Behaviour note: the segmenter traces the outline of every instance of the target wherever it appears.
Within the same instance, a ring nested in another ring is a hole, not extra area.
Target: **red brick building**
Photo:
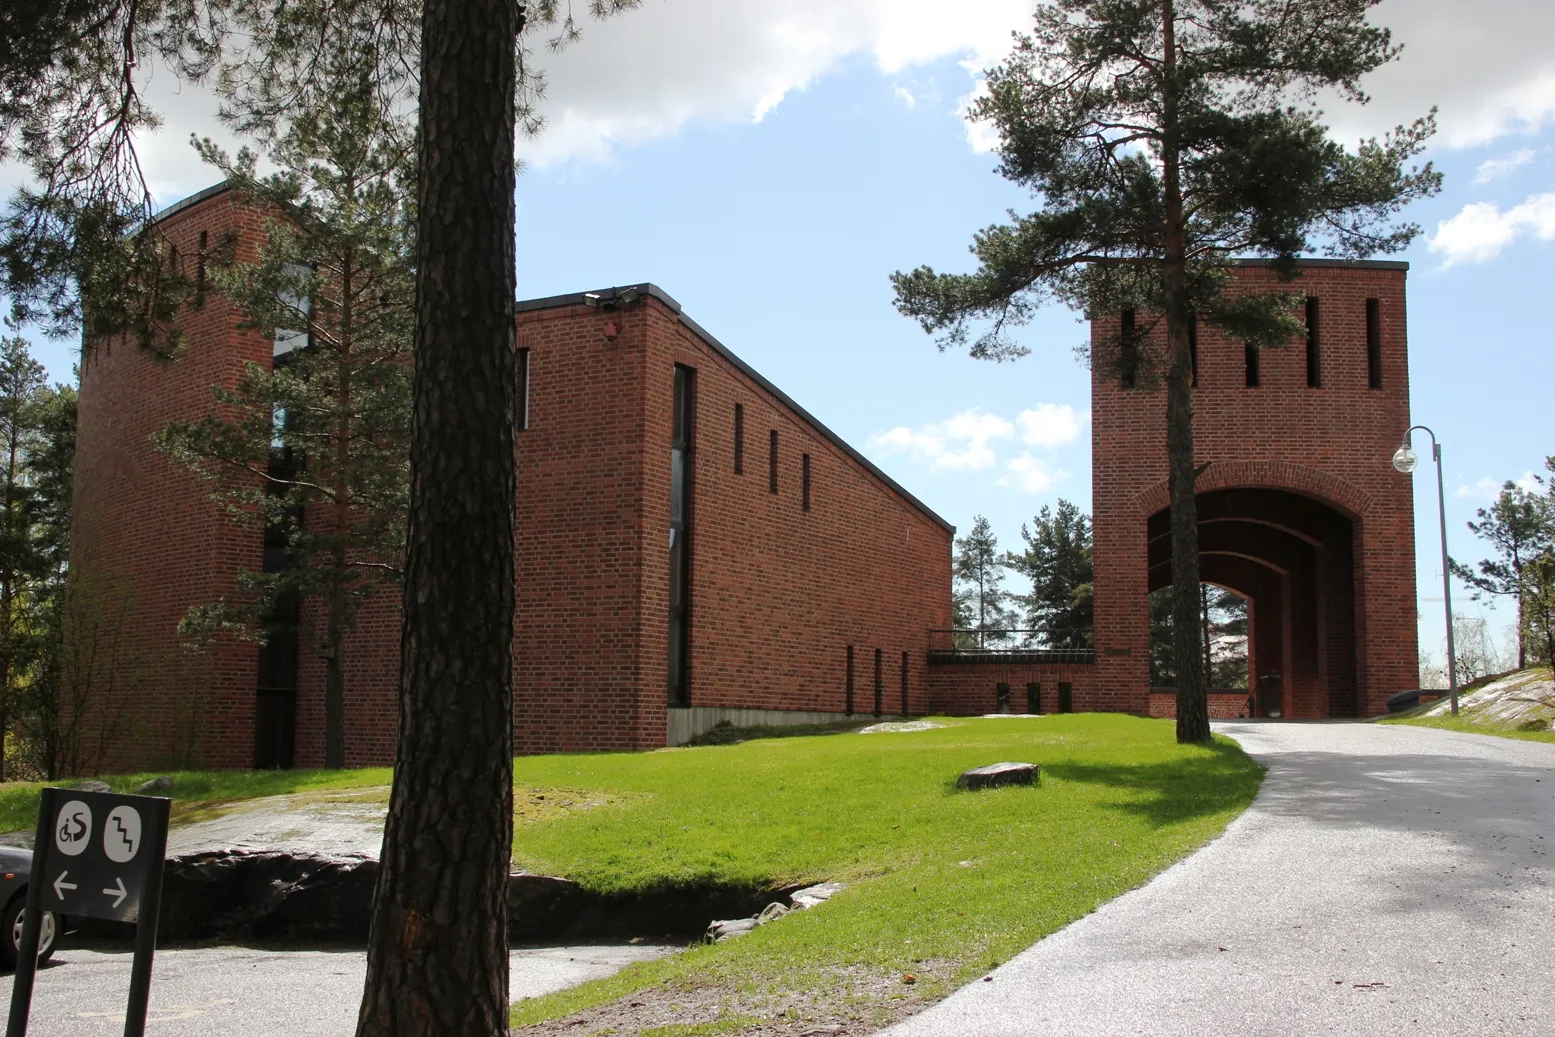
[[[1167,578],[1163,395],[1094,382],[1097,653],[1009,651],[976,655],[934,650],[951,622],[951,527],[690,319],[667,294],[648,284],[518,304],[520,362],[514,668],[515,742],[520,752],[648,748],[679,743],[714,724],[819,721],[846,715],[1101,710],[1160,713],[1169,698],[1149,693],[1146,593]],[[1401,264],[1314,265],[1300,284],[1320,299],[1315,385],[1299,346],[1263,355],[1258,387],[1248,387],[1242,348],[1206,335],[1199,346],[1198,431],[1205,578],[1251,597],[1255,671],[1286,674],[1287,715],[1375,713],[1388,693],[1414,682],[1413,539],[1409,483],[1387,464],[1408,419]],[[240,328],[234,307],[212,292],[179,317],[188,345],[178,361],[159,360],[123,341],[96,343],[82,364],[73,563],[111,614],[134,619],[115,628],[110,686],[85,704],[107,769],[172,765],[216,767],[315,765],[322,760],[323,672],[304,612],[264,649],[233,641],[195,655],[181,645],[176,625],[189,608],[235,591],[237,571],[265,565],[264,535],[223,515],[206,484],[153,451],[149,437],[172,421],[211,409],[213,385],[233,386],[246,362],[269,364],[283,349],[278,338]],[[344,648],[348,764],[387,764],[394,752],[400,614],[391,594],[365,606]],[[167,209],[158,219],[184,270],[201,280],[205,254],[230,232],[245,258],[262,238],[265,222],[218,186]],[[1268,272],[1248,265],[1241,276],[1255,282]]]
[[[1387,696],[1418,683],[1412,483],[1389,464],[1409,424],[1404,263],[1313,261],[1284,289],[1306,295],[1307,337],[1283,348],[1258,351],[1206,329],[1196,331],[1195,444],[1202,579],[1238,593],[1250,601],[1249,672],[1254,681],[1269,675],[1278,711],[1286,717],[1367,716],[1384,712]],[[1170,585],[1164,391],[1127,390],[1100,364],[1093,377],[1093,495],[1096,665],[1094,690],[1077,700],[1077,708],[1172,714],[1175,705],[1170,689],[1149,690],[1147,592]],[[1268,287],[1278,280],[1266,264],[1248,260],[1237,269],[1241,285]],[[1212,696],[1212,715],[1237,715],[1246,708],[1247,690]],[[1092,326],[1093,344],[1117,337],[1131,313]]]
[[[519,303],[517,332],[524,408],[518,440],[514,733],[520,752],[642,748],[679,742],[725,718],[743,722],[819,720],[850,712],[892,715],[931,709],[923,661],[926,631],[950,626],[950,526],[691,320],[659,288],[643,286]],[[306,611],[297,637],[273,637],[268,649],[232,642],[200,656],[182,649],[175,628],[189,607],[233,591],[237,569],[263,565],[263,536],[222,516],[205,483],[155,453],[148,438],[171,420],[210,409],[212,385],[233,385],[245,362],[268,363],[280,348],[265,335],[237,330],[239,314],[214,294],[181,316],[188,348],[177,362],[160,361],[124,342],[99,343],[83,365],[74,556],[78,570],[131,604],[136,618],[124,650],[138,662],[133,687],[122,688],[113,720],[113,761],[122,765],[179,762],[208,766],[312,764],[322,759],[323,666],[310,647]],[[363,610],[345,648],[349,764],[389,763],[394,746],[399,625],[398,604],[382,594]],[[187,266],[230,230],[251,250],[263,223],[220,190],[195,196],[161,216],[161,227]]]

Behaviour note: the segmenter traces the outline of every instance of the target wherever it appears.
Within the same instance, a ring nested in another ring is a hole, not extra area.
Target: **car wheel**
[[[0,918],[0,933],[9,933],[9,939],[0,939],[0,963],[8,970],[14,970],[18,960],[25,914],[25,890],[13,898]],[[42,926],[40,930],[38,960],[40,964],[47,961],[53,953],[58,930],[57,917],[52,911],[44,911],[42,918]]]

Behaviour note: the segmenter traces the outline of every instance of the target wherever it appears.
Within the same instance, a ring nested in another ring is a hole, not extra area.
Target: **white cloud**
[[[1523,202],[1503,212],[1494,202],[1469,203],[1456,215],[1439,223],[1435,234],[1428,237],[1429,250],[1443,256],[1443,269],[1465,262],[1483,262],[1495,257],[1507,246],[1525,234],[1531,234],[1544,242],[1555,238],[1555,191],[1531,196]]]
[[[1478,184],[1488,183],[1532,162],[1537,155],[1531,148],[1524,148],[1503,157],[1484,161],[1477,168],[1474,182]]]
[[[1023,411],[1017,417],[1015,423],[1019,429],[1022,443],[1051,448],[1074,441],[1079,435],[1082,424],[1089,416],[1077,413],[1072,406],[1042,403],[1035,408]]]
[[[1018,456],[1009,460],[1006,465],[1006,474],[999,478],[998,485],[1013,488],[1030,494],[1045,493],[1058,481],[1068,476],[1069,472],[1059,469],[1051,469],[1048,462],[1044,459],[1032,457],[1029,453],[1024,452]]]
[[[1462,498],[1478,498],[1493,501],[1498,499],[1506,482],[1485,475],[1472,484],[1461,484],[1456,491],[1456,496]],[[1529,470],[1511,483],[1525,492],[1539,493],[1545,488],[1533,471]]]
[[[899,98],[908,109],[913,109],[916,105],[916,99],[912,92],[903,86],[897,85],[894,89],[894,95]]]
[[[1456,491],[1456,496],[1460,498],[1481,498],[1493,500],[1498,496],[1501,485],[1499,481],[1489,476],[1484,476],[1471,485],[1467,484],[1460,485]]]
[[[939,0],[787,0],[781,5],[751,0],[652,0],[639,10],[585,27],[582,41],[557,55],[540,55],[548,77],[547,99],[540,107],[551,123],[545,134],[520,148],[525,159],[539,166],[572,158],[605,159],[614,147],[672,135],[694,120],[726,121],[759,120],[776,108],[789,93],[804,89],[847,57],[861,53],[871,57],[877,69],[887,75],[947,57],[962,57],[976,69],[994,63],[1009,50],[1011,31],[1030,25],[1032,0],[964,0],[950,10]]]
[[[906,454],[917,461],[928,462],[934,470],[983,470],[993,467],[998,460],[991,441],[1013,438],[1014,426],[1003,418],[973,408],[953,416],[944,422],[925,425],[916,430],[903,426],[869,437],[868,446],[890,453]]]

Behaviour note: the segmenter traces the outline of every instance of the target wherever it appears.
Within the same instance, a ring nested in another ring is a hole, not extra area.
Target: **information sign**
[[[165,857],[169,800],[165,798],[47,788],[42,791],[23,930],[6,1037],[25,1037],[35,976],[39,919],[45,910],[60,916],[88,917],[136,924],[136,939],[125,1028],[126,1037],[143,1037]]]

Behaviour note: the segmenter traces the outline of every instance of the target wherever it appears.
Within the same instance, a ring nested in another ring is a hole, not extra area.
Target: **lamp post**
[[[1446,626],[1447,670],[1452,715],[1457,717],[1459,710],[1456,677],[1454,636],[1450,588],[1450,563],[1448,554],[1442,466],[1440,445],[1432,430],[1422,425],[1416,425],[1406,431],[1403,443],[1393,456],[1392,465],[1400,473],[1411,474],[1418,465],[1418,457],[1411,447],[1411,434],[1417,429],[1425,431],[1431,437],[1433,458],[1437,468],[1439,519]]]

